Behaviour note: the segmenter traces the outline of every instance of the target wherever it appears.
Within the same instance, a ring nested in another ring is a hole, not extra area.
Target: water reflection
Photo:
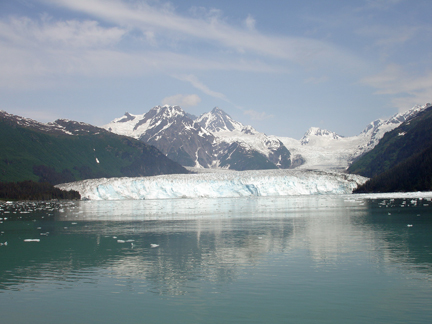
[[[254,269],[276,256],[294,262],[301,256],[312,261],[315,267],[344,262],[362,263],[367,262],[383,267],[393,263],[430,282],[432,258],[431,225],[431,210],[426,201],[384,200],[366,200],[343,197],[294,197],[290,198],[255,198],[149,201],[83,201],[44,211],[39,210],[33,214],[8,214],[9,218],[1,223],[0,241],[8,243],[0,248],[0,290],[21,289],[48,280],[65,287],[79,280],[94,284],[98,283],[97,275],[102,271],[106,276],[131,280],[134,287],[159,294],[179,295],[201,289],[204,282],[213,282],[222,285],[235,281],[248,269]],[[29,243],[23,240],[37,238],[41,241]]]

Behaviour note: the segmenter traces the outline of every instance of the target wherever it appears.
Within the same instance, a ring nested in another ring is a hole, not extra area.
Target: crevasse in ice
[[[201,198],[264,196],[312,195],[317,194],[348,194],[360,184],[364,183],[368,179],[360,176],[327,171],[299,170],[261,170],[239,172],[233,171],[180,175],[168,175],[132,178],[109,178],[93,179],[58,185],[59,189],[79,191],[83,199],[100,200],[143,199]]]

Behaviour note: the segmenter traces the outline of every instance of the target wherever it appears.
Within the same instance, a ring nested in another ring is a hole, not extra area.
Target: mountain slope
[[[417,116],[403,123],[393,131],[387,132],[375,148],[361,157],[349,167],[348,172],[358,174],[369,177],[373,177],[388,171],[400,163],[405,161],[427,149],[432,146],[432,108],[430,105],[428,108],[419,112]]]
[[[243,164],[250,165],[248,169],[257,168],[278,168],[285,169],[291,167],[291,155],[289,151],[277,137],[273,136],[268,136],[255,130],[252,126],[246,126],[234,120],[220,108],[216,107],[211,111],[200,116],[196,121],[203,127],[214,135],[216,141],[214,145],[216,151],[219,151],[217,166],[239,170],[237,166]],[[228,152],[223,151],[227,148],[237,147],[243,151],[245,161],[237,160],[230,163],[224,158]],[[251,154],[255,156],[256,160],[251,167]]]
[[[119,134],[133,137],[156,147],[169,158],[184,166],[197,167],[210,167],[212,163],[212,145],[215,137],[189,118],[187,114],[178,106],[167,106],[157,106],[153,108],[148,112],[142,115],[132,115],[127,113],[122,117],[114,120],[103,127],[112,132]]]
[[[401,162],[384,172],[379,174],[354,190],[354,193],[387,192],[405,192],[428,191],[432,191],[432,146],[428,146],[424,150]]]
[[[218,167],[237,170],[245,170],[265,168],[286,168],[290,166],[290,153],[276,137],[269,137],[264,134],[259,133],[250,126],[244,126],[240,123],[235,121],[228,115],[220,109],[216,108],[194,120],[178,106],[166,106],[155,106],[148,112],[142,115],[132,115],[128,113],[102,127],[115,133],[133,137],[155,146],[173,160],[185,166],[207,168]]]
[[[177,173],[188,173],[185,169],[178,164],[170,160],[154,147],[150,146],[131,138],[117,135],[100,128],[88,124],[65,120],[58,120],[54,123],[44,124],[0,111],[0,181],[21,181],[25,180],[46,181],[54,184],[90,178],[151,175]]]
[[[371,150],[376,146],[386,133],[394,129],[399,126],[404,122],[412,119],[418,114],[432,105],[427,104],[422,106],[416,106],[405,112],[396,114],[387,120],[378,119],[370,123],[359,135],[350,137],[343,137],[329,131],[313,127],[308,130],[301,140],[284,137],[278,137],[293,155],[292,160],[294,165],[296,160],[301,160],[297,167],[305,169],[336,169],[345,170],[350,166],[352,162]]]

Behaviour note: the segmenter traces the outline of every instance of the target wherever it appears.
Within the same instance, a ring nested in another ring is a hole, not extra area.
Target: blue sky
[[[1,0],[0,8],[0,109],[44,122],[65,118],[102,125],[126,113],[141,114],[159,104],[178,104],[187,112],[198,115],[218,106],[237,120],[267,134],[300,138],[310,126],[321,127],[345,136],[357,135],[372,119],[385,118],[414,106],[432,101],[432,0],[375,0],[327,1],[187,0],[177,1],[147,0]]]

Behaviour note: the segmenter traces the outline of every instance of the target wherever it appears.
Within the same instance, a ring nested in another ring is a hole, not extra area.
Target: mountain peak
[[[300,141],[302,145],[309,144],[312,138],[323,138],[333,140],[337,140],[343,137],[333,132],[329,131],[325,129],[322,129],[318,127],[310,127],[308,131],[303,136]]]
[[[216,107],[212,109],[212,111],[201,115],[196,121],[199,125],[209,131],[217,133],[223,131],[232,131],[237,130],[241,131],[244,126],[240,123],[234,120],[225,112],[221,108]]]
[[[153,111],[157,113],[155,114],[163,114],[165,118],[166,117],[174,117],[179,115],[184,117],[185,113],[181,107],[177,105],[173,106],[168,105],[164,105],[162,106],[156,106],[151,109],[150,112]]]
[[[216,114],[221,114],[219,113],[226,114],[223,110],[218,107],[214,107],[211,112],[211,113]]]

